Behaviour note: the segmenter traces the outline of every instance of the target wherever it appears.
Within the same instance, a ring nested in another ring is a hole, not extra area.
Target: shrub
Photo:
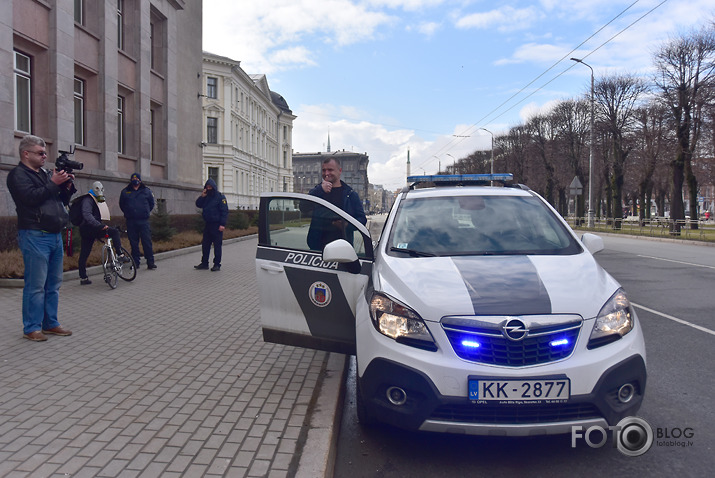
[[[227,223],[227,227],[230,229],[241,230],[246,230],[249,226],[249,216],[245,212],[238,210],[230,211]]]
[[[157,199],[156,204],[156,211],[151,214],[150,223],[152,237],[152,241],[168,241],[177,233],[176,229],[171,227],[171,217],[167,211],[166,203],[166,199]]]

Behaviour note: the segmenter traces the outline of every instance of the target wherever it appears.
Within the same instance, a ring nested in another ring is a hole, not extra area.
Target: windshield
[[[575,254],[581,252],[581,248],[566,228],[538,198],[531,196],[451,196],[453,197],[407,198],[400,204],[388,243],[391,255],[407,255],[415,257],[461,255],[508,255],[527,254],[532,255]]]

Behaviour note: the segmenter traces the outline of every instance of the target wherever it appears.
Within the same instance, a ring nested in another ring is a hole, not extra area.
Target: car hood
[[[600,267],[587,251],[577,255],[559,256],[471,256],[412,258],[382,256],[375,266],[375,287],[414,309],[423,319],[437,321],[448,315],[518,315],[577,314],[586,319],[595,317],[603,305],[619,287],[618,283]]]

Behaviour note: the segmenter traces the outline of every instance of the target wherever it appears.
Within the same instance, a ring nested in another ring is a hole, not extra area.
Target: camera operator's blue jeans
[[[23,329],[25,334],[43,329],[47,330],[52,329],[60,325],[58,319],[59,289],[62,282],[63,266],[63,245],[61,233],[49,233],[36,230],[18,230],[18,242],[24,259],[24,284],[22,305]]]

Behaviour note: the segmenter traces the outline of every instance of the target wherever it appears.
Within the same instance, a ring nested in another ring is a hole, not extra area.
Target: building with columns
[[[250,75],[243,71],[239,61],[209,53],[204,52],[202,81],[203,135],[202,145],[203,159],[203,179],[212,178],[226,197],[231,209],[258,209],[261,193],[274,191],[285,192],[292,191],[293,183],[292,150],[292,136],[293,122],[295,118],[283,97],[270,89],[265,75]]]
[[[164,199],[169,213],[195,213],[194,202],[202,187],[202,102],[200,97],[202,70],[202,2],[182,0],[6,0],[0,10],[0,142],[0,216],[14,216],[15,208],[6,186],[7,173],[19,162],[17,147],[21,138],[29,133],[42,137],[47,143],[49,169],[60,151],[75,148],[74,160],[84,163],[83,169],[75,171],[79,193],[86,192],[96,180],[103,181],[112,217],[121,215],[118,206],[119,191],[128,184],[130,175],[137,171],[158,199]]]

